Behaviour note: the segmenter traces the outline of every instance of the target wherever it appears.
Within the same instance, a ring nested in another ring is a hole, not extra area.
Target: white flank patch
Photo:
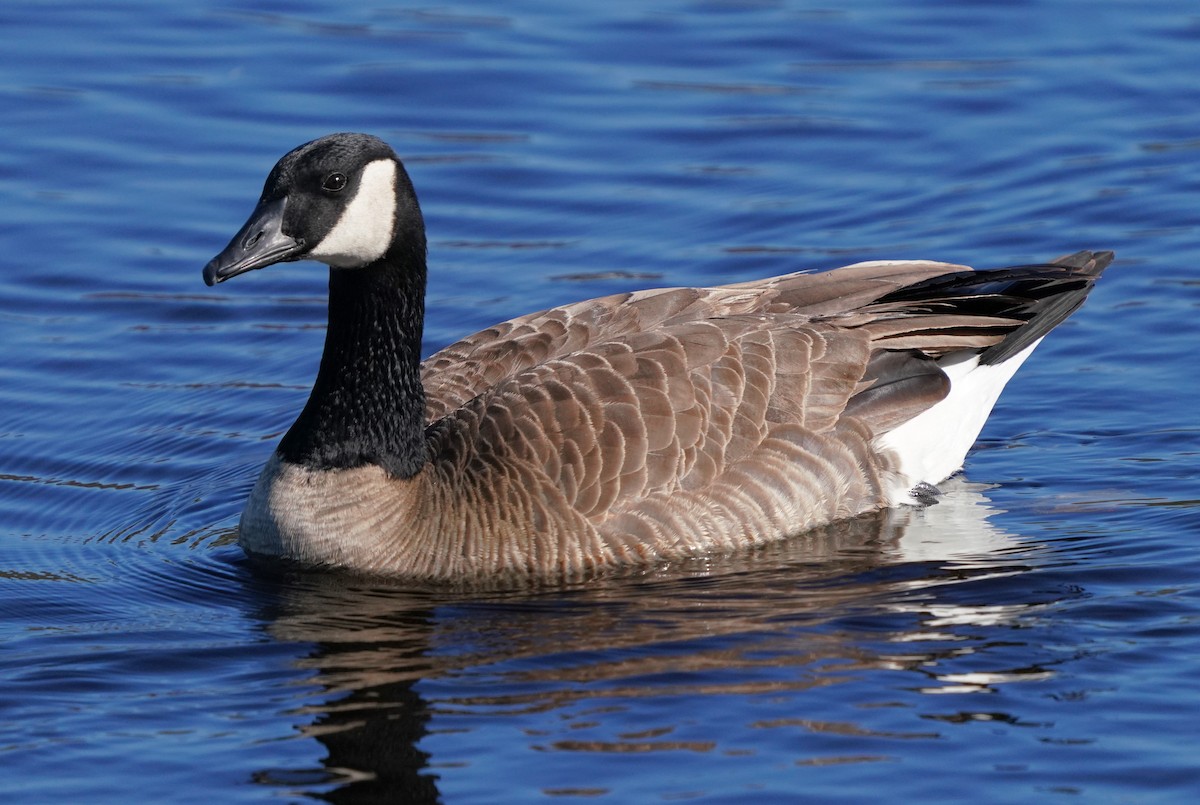
[[[330,232],[309,252],[308,257],[338,268],[354,268],[366,266],[383,257],[392,242],[396,206],[395,187],[396,164],[387,158],[371,162],[364,167],[356,194]]]
[[[1042,339],[1038,339],[1024,350],[998,365],[979,365],[978,353],[966,350],[946,356],[937,363],[950,379],[951,387],[947,397],[921,414],[880,437],[876,442],[876,449],[894,451],[899,458],[900,483],[892,492],[891,504],[913,503],[909,491],[919,483],[938,484],[962,467],[967,452],[976,440],[1003,388]]]

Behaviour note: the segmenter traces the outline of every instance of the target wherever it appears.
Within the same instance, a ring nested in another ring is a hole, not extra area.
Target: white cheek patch
[[[353,268],[365,266],[378,260],[385,254],[392,241],[396,207],[395,184],[395,162],[384,159],[369,163],[363,170],[357,192],[330,232],[308,253],[307,257],[340,268]]]

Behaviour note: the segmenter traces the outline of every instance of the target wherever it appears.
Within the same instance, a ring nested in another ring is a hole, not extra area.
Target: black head
[[[410,180],[394,151],[383,141],[367,134],[339,133],[308,142],[283,156],[268,175],[260,200],[250,218],[224,250],[204,267],[204,281],[210,286],[245,272],[282,262],[311,259],[342,269],[360,268],[380,261],[396,242],[409,238],[424,253],[424,237],[420,211]]]

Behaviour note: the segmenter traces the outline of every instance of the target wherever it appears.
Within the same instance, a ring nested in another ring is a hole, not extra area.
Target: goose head
[[[203,278],[210,286],[246,272],[283,262],[314,259],[335,269],[358,269],[378,263],[395,247],[407,245],[424,256],[424,227],[413,186],[393,149],[383,141],[367,134],[341,133],[326,136],[300,146],[283,156],[269,173],[256,208],[227,246],[204,267]]]

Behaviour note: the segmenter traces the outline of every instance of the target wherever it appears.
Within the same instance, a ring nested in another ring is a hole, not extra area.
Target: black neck
[[[277,448],[284,460],[317,469],[345,469],[376,463],[394,477],[412,477],[426,462],[424,433],[425,399],[420,377],[420,352],[423,323],[426,270],[423,237],[408,249],[394,247],[383,259],[367,267],[356,269],[331,269],[329,287],[329,319],[323,355],[314,387],[303,411]]]

